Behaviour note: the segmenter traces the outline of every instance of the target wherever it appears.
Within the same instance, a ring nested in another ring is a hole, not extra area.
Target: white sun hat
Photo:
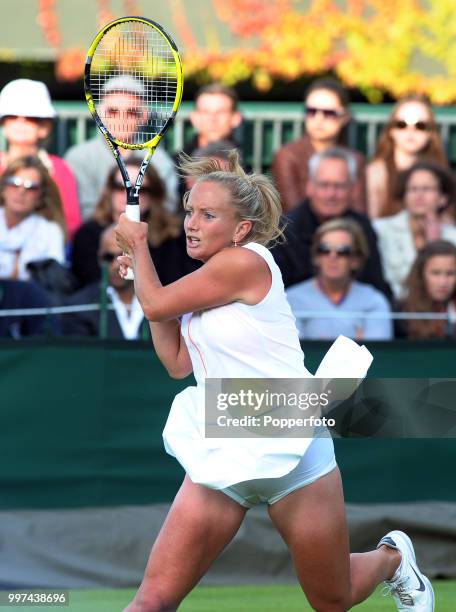
[[[0,93],[0,118],[10,115],[17,116],[50,119],[56,117],[57,113],[51,101],[50,94],[44,82],[27,79],[17,79],[6,84]]]
[[[107,80],[102,87],[103,94],[116,93],[118,92],[135,94],[140,97],[145,97],[145,88],[142,81],[129,75],[118,75]]]

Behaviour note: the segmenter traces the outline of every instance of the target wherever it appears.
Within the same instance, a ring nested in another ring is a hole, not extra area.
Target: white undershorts
[[[251,508],[259,503],[266,503],[270,505],[275,503],[290,493],[311,483],[332,471],[337,465],[334,453],[333,439],[329,437],[319,437],[314,439],[297,465],[292,471],[285,475],[277,478],[268,478],[245,481],[220,490],[244,507]]]

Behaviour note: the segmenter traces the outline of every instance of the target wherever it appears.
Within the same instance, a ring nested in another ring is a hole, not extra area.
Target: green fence
[[[240,105],[244,120],[238,135],[247,161],[256,171],[265,171],[269,169],[273,154],[282,144],[299,137],[303,129],[303,103],[251,103],[245,102]],[[56,104],[59,114],[51,149],[62,156],[70,145],[84,140],[96,132],[96,128],[84,102],[61,102]],[[379,133],[391,111],[392,105],[353,104],[352,109],[353,121],[349,124],[348,141],[350,146],[363,152],[369,157],[373,155]],[[192,131],[189,116],[193,105],[187,102],[183,104],[177,116],[172,130],[167,134],[165,144],[170,153],[181,150],[183,143],[190,138]],[[435,109],[442,137],[450,160],[456,166],[456,107],[443,107]]]
[[[169,378],[148,343],[68,341],[0,342],[1,401],[0,456],[0,509],[85,507],[142,504],[172,500],[184,473],[176,461],[164,453],[161,434],[173,396],[193,380],[176,381]],[[435,499],[456,501],[456,488],[451,486],[456,458],[456,439],[438,440],[401,440],[345,439],[336,441],[338,460],[344,475],[346,497],[349,502],[392,502]],[[452,343],[402,343],[368,344],[375,356],[370,375],[380,377],[456,377],[455,350]],[[323,343],[305,343],[306,366],[313,371],[328,347]]]

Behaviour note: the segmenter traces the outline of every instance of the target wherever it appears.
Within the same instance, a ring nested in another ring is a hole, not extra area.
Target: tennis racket
[[[129,219],[140,222],[139,193],[147,167],[157,146],[174,119],[181,101],[183,88],[183,78],[181,60],[175,43],[160,25],[144,17],[123,17],[110,22],[100,30],[89,48],[85,67],[84,84],[86,100],[91,114],[109,146],[119,167],[126,190],[126,214]],[[145,154],[135,181],[130,180],[125,163],[118,148],[126,150],[145,150]],[[133,270],[129,269],[126,278],[133,279]]]

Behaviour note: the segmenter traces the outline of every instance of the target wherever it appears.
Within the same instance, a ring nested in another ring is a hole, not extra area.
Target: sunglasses
[[[27,191],[36,191],[40,189],[41,185],[39,182],[31,181],[27,179],[23,179],[19,177],[13,176],[9,176],[4,180],[4,184],[8,186],[12,186],[18,188],[23,187]]]
[[[108,252],[109,251],[102,253],[100,256],[100,260],[105,263],[109,263],[109,264],[116,260],[119,255],[121,255],[121,253],[116,253]]]
[[[110,187],[112,191],[125,191],[126,189],[124,184],[120,182],[116,181],[112,182],[111,181]],[[141,187],[140,193],[145,193],[151,196],[155,195],[151,187],[149,187],[146,185]]]
[[[310,117],[314,117],[318,114],[320,114],[326,119],[330,119],[334,120],[342,117],[345,115],[345,111],[340,111],[333,109],[325,109],[307,106],[305,109],[306,116]]]
[[[423,131],[423,132],[432,130],[434,126],[429,122],[424,121],[408,122],[404,120],[393,120],[390,124],[390,128],[396,129],[403,130],[409,127],[413,127],[415,129],[419,131]]]
[[[355,252],[352,246],[348,245],[341,245],[337,247],[332,247],[326,243],[320,243],[317,247],[316,251],[318,255],[329,255],[330,253],[334,253],[340,257],[348,257],[353,256]]]

